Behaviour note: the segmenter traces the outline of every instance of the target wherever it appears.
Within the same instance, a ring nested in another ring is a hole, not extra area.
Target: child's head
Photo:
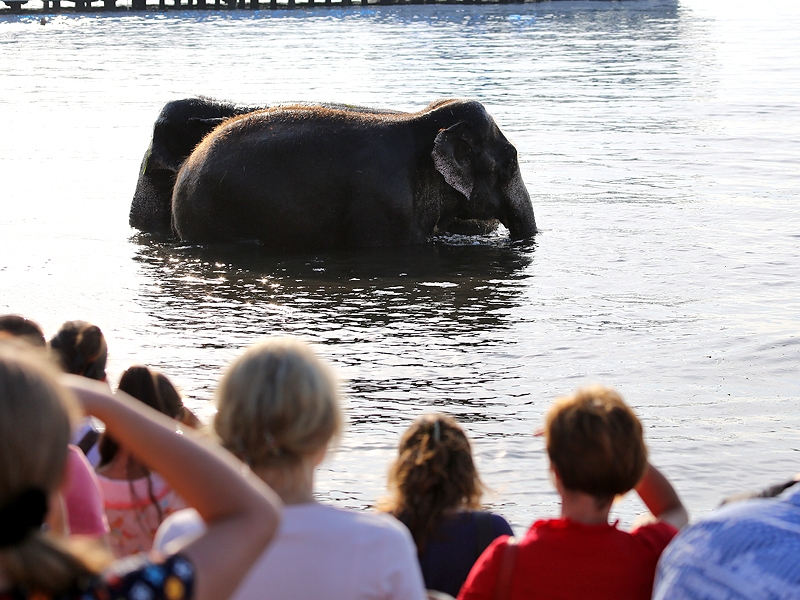
[[[119,390],[126,393],[152,408],[173,418],[177,417],[165,404],[158,392],[153,372],[147,366],[131,366],[122,375],[118,386]],[[101,456],[100,465],[106,465],[114,459],[119,451],[119,447],[115,440],[104,432],[100,438],[98,449]]]
[[[217,392],[217,412],[213,426],[224,446],[254,468],[290,466],[326,447],[331,438],[340,434],[343,422],[336,380],[332,373],[314,354],[306,344],[290,338],[275,338],[252,346],[228,368],[222,379]]]
[[[0,507],[16,494],[32,487],[49,494],[60,484],[65,464],[70,433],[70,422],[69,413],[75,403],[69,395],[58,383],[52,367],[20,346],[0,344],[0,484]]]
[[[178,420],[182,418],[185,408],[179,392],[168,378],[162,373],[154,371],[153,376],[157,390],[163,404],[166,413]]]
[[[46,343],[43,331],[38,324],[22,316],[11,314],[0,316],[0,339],[4,337],[20,338],[37,347],[45,347]]]
[[[46,514],[49,498],[63,482],[72,414],[79,414],[74,398],[58,383],[56,369],[24,346],[0,343],[0,506],[3,510],[3,522],[0,527],[0,561],[5,575],[15,585],[27,586],[31,590],[47,592],[61,592],[78,576],[86,575],[86,569],[81,561],[63,551],[58,541],[45,532],[41,526]]]
[[[623,494],[634,488],[644,474],[647,463],[647,451],[643,438],[642,428],[638,419],[615,390],[594,384],[580,389],[570,396],[558,399],[550,409],[546,418],[545,433],[547,450],[552,466],[565,489],[591,494],[601,503],[609,502],[617,495]]]
[[[122,374],[117,388],[154,409],[175,419],[177,413],[164,402],[157,387],[157,383],[155,373],[145,366],[141,365],[136,365],[130,367]]]
[[[100,329],[96,326],[84,321],[70,321],[64,323],[50,342],[51,349],[64,370],[68,373],[74,374],[101,381],[106,381],[106,372],[107,348],[105,339]]]

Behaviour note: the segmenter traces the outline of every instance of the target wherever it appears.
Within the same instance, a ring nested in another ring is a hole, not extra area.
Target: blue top
[[[511,528],[504,518],[495,514],[476,512],[460,512],[455,516],[442,522],[427,541],[424,552],[418,556],[425,583],[427,589],[441,591],[455,597],[466,579],[474,563],[486,547],[496,538],[502,535],[513,535]],[[479,540],[479,523],[480,519],[485,519],[485,532],[481,532]]]
[[[775,498],[756,499],[729,504],[683,530],[664,551],[658,567],[653,600],[739,600],[800,599],[800,487],[797,483]]]

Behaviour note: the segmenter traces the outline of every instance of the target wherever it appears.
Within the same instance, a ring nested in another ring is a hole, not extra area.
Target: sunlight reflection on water
[[[800,258],[798,146],[800,142],[800,8],[785,0],[754,9],[752,3],[632,2],[549,2],[522,5],[380,7],[320,10],[54,16],[44,27],[33,16],[0,16],[0,140],[4,219],[0,223],[0,311],[24,312],[52,333],[66,319],[87,318],[101,325],[110,340],[112,379],[131,362],[150,363],[174,377],[206,419],[214,412],[209,402],[220,371],[244,346],[265,335],[290,333],[312,341],[340,372],[348,398],[349,430],[334,458],[323,466],[320,495],[346,506],[366,507],[383,492],[387,460],[411,417],[438,409],[455,414],[470,429],[483,476],[494,492],[489,499],[520,530],[536,517],[556,511],[541,439],[531,437],[551,399],[591,380],[617,385],[645,421],[654,460],[671,476],[693,512],[707,511],[728,493],[781,480],[797,470],[800,296],[794,273]],[[155,240],[127,228],[127,210],[154,119],[164,102],[197,93],[254,105],[289,100],[323,100],[414,110],[441,96],[473,97],[484,103],[517,149],[542,233],[529,245],[510,245],[503,236],[443,239],[422,248],[282,256],[251,248],[206,248]],[[640,505],[627,498],[616,511],[628,523]]]

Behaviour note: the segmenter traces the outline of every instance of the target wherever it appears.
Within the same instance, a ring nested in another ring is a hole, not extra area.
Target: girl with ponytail
[[[398,457],[390,467],[388,484],[390,495],[380,506],[382,510],[395,516],[408,527],[415,541],[426,587],[455,597],[474,563],[486,547],[496,538],[502,535],[513,535],[511,528],[502,516],[479,511],[483,487],[473,461],[470,444],[463,430],[453,418],[440,414],[422,415],[401,437]]]
[[[99,327],[82,320],[66,321],[50,341],[50,350],[54,359],[65,372],[99,381],[106,381],[107,344],[103,334]],[[98,465],[100,458],[97,445],[100,434],[94,426],[90,418],[83,418],[74,427],[70,442],[80,448],[86,456],[90,464],[94,467]]]

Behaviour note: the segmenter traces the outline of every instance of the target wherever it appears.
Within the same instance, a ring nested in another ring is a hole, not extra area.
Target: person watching
[[[393,462],[389,472],[389,487],[391,494],[381,505],[380,509],[390,513],[406,525],[411,532],[418,550],[418,557],[427,589],[456,596],[475,561],[492,541],[501,535],[513,535],[511,528],[502,516],[480,511],[483,486],[473,460],[470,443],[464,431],[453,418],[440,414],[424,415],[416,420],[402,436],[397,459]]]
[[[473,600],[494,598],[558,600],[648,600],[651,595],[655,568],[662,551],[688,520],[688,515],[672,485],[648,460],[640,422],[618,393],[610,388],[596,385],[580,389],[570,396],[556,401],[547,414],[544,432],[552,477],[561,500],[561,518],[536,521],[518,544],[503,536],[494,541],[476,563],[458,596],[458,600]],[[635,489],[656,520],[626,533],[608,521],[614,498]]]

